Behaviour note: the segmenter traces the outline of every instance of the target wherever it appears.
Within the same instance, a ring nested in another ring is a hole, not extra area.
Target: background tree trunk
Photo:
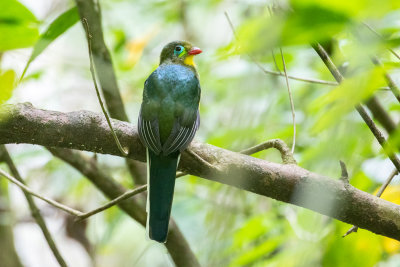
[[[4,180],[0,182],[0,266],[7,267],[22,267],[20,260],[14,246],[13,227],[13,220],[11,212],[9,203],[8,194],[7,184]]]

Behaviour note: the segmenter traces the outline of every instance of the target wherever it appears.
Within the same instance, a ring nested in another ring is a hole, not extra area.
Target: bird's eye
[[[174,50],[174,54],[178,56],[179,55],[183,52],[184,48],[183,46],[179,45],[177,46],[176,46]]]

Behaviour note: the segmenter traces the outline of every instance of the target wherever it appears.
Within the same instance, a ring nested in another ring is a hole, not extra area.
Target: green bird
[[[199,105],[201,91],[198,74],[194,62],[194,56],[201,53],[200,49],[185,41],[177,41],[167,44],[163,49],[160,56],[160,65],[147,79],[144,84],[143,99],[138,120],[138,128],[140,139],[146,148],[147,158],[147,168],[148,190],[147,205],[146,209],[148,214],[146,229],[148,237],[153,240],[160,242],[166,242],[173,197],[177,167],[181,152],[186,149],[192,140],[200,124]]]

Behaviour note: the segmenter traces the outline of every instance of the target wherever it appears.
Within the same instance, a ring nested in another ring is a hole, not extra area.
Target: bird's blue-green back
[[[159,242],[165,242],[167,237],[169,220],[170,216],[175,182],[175,174],[181,152],[190,144],[199,126],[200,120],[199,116],[200,86],[195,66],[186,64],[183,58],[178,57],[164,49],[161,58],[162,63],[148,78],[145,83],[141,108],[138,124],[139,135],[143,143],[147,148],[148,174],[148,194],[147,209],[148,213],[147,226],[147,232],[150,238]],[[175,43],[168,44],[174,50]]]
[[[166,155],[179,150],[182,151],[192,140],[199,125],[199,121],[198,110],[200,98],[200,85],[195,70],[188,66],[168,63],[166,64],[161,64],[149,77],[146,81],[143,95],[143,99],[139,124],[143,127],[141,136],[145,144],[156,154],[162,153]]]

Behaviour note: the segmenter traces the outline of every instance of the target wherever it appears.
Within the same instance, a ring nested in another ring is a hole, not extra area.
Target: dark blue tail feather
[[[168,227],[172,204],[175,182],[176,170],[179,159],[179,151],[166,156],[161,154],[157,155],[150,150],[148,150],[149,156],[149,167],[148,171],[149,178],[148,183],[149,187],[148,194],[148,234],[150,239],[160,242],[166,242],[168,231]]]

